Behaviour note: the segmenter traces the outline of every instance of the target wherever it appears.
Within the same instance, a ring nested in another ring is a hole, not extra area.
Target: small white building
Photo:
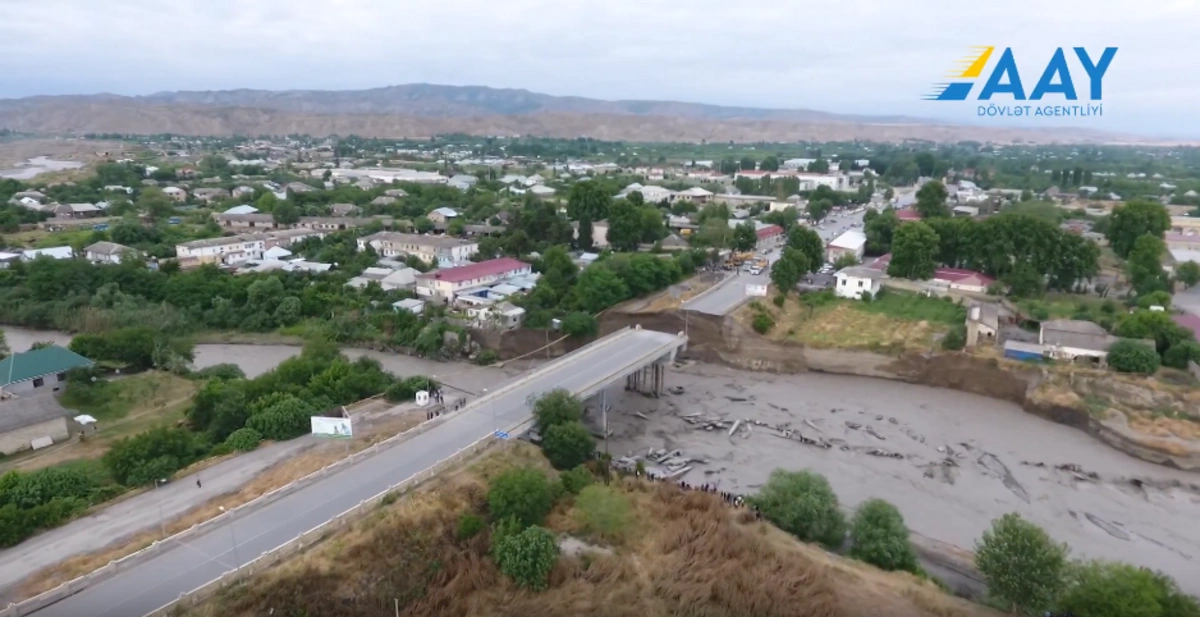
[[[865,247],[867,240],[863,232],[856,230],[849,230],[840,235],[826,245],[826,260],[831,263],[835,262],[840,258],[847,255],[853,256],[857,260],[861,261],[865,251]]]
[[[22,261],[32,261],[40,257],[47,257],[53,259],[72,259],[74,256],[74,251],[72,247],[68,246],[53,247],[38,249],[30,249],[22,251]]]
[[[533,271],[531,265],[515,259],[505,257],[467,265],[421,274],[416,277],[416,293],[420,296],[438,299],[445,303],[453,302],[458,295],[467,291],[488,286],[507,279],[529,274]]]
[[[405,299],[393,303],[392,305],[396,311],[407,311],[417,315],[422,314],[425,304],[424,300],[414,299]]]
[[[138,259],[142,255],[136,249],[112,242],[103,241],[92,244],[84,249],[86,259],[91,262],[97,264],[119,264],[127,256],[131,259]]]
[[[835,274],[836,283],[834,288],[835,296],[852,299],[861,299],[864,293],[868,293],[873,297],[880,291],[881,282],[884,277],[884,273],[878,270],[862,266],[853,266],[842,269]]]
[[[477,242],[455,238],[393,232],[380,232],[357,239],[358,250],[363,251],[369,246],[375,249],[381,256],[390,257],[412,255],[435,266],[446,263],[455,264],[467,261],[473,255],[478,252],[479,246]]]

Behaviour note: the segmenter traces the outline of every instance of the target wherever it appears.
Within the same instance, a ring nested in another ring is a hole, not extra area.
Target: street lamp
[[[163,513],[162,500],[157,498],[158,504],[158,508],[160,516],[160,531],[163,538],[166,539],[165,524],[165,517]],[[160,485],[166,483],[168,479],[154,479],[154,488],[156,492]]]
[[[229,523],[231,538],[233,545],[233,550],[235,562],[235,569],[240,571],[240,558],[238,555],[238,545],[235,534],[234,525],[234,518],[230,511],[231,517]],[[219,510],[224,514],[228,512],[224,506],[219,506]]]

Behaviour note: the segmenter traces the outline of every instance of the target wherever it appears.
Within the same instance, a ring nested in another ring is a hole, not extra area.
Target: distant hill
[[[106,132],[147,134],[165,132],[198,135],[260,134],[332,134],[403,138],[458,132],[481,135],[531,135],[568,138],[586,136],[602,139],[636,141],[728,141],[865,140],[891,142],[907,140],[952,141],[971,140],[1003,143],[1140,142],[1145,140],[1084,129],[1027,129],[958,125],[911,117],[846,115],[819,111],[747,108],[665,101],[609,101],[577,97],[561,97],[514,89],[413,84],[354,91],[285,91],[247,90],[159,92],[151,95],[131,97],[109,94],[33,97],[0,101],[0,127],[39,133]]]

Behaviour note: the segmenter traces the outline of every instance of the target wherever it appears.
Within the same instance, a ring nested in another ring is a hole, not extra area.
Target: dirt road
[[[1070,543],[1076,556],[1116,559],[1159,569],[1173,576],[1189,593],[1200,593],[1200,529],[1193,524],[1200,516],[1200,477],[1136,460],[1114,451],[1081,432],[1028,415],[1013,404],[954,391],[867,378],[809,374],[778,376],[696,364],[668,375],[668,386],[682,386],[685,392],[655,400],[624,392],[615,393],[609,422],[614,434],[609,446],[614,457],[655,448],[682,449],[685,455],[705,460],[682,478],[694,483],[716,483],[721,490],[753,494],[774,468],[812,469],[827,476],[843,503],[853,506],[875,496],[895,503],[915,532],[968,550],[995,517],[1014,511],[1044,527],[1056,539]],[[704,429],[705,419],[743,420],[733,437],[727,428]],[[792,429],[790,439],[775,428]]]

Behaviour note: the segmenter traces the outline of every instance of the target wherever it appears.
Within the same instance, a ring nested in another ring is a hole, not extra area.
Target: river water
[[[30,180],[41,174],[50,172],[81,168],[85,165],[79,162],[54,160],[44,156],[40,156],[28,160],[24,163],[12,169],[0,169],[0,178],[7,178],[19,180]]]

